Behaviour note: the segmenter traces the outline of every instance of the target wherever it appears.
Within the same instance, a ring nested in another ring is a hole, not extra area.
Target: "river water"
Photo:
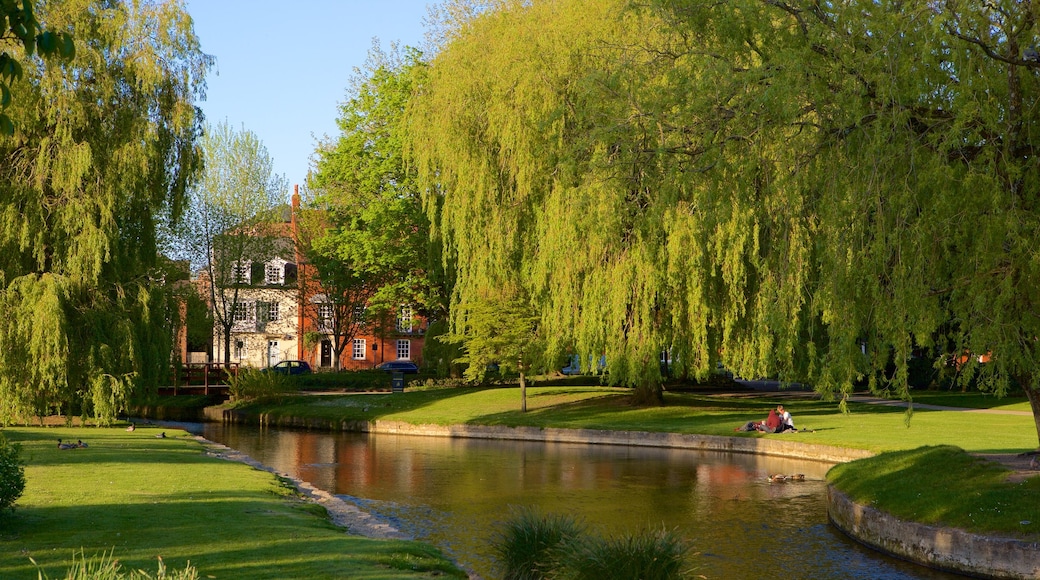
[[[884,556],[853,542],[827,523],[824,476],[830,464],[739,454],[635,447],[454,439],[398,435],[313,432],[198,423],[189,429],[244,453],[266,465],[309,482],[390,521],[403,532],[439,547],[462,565],[489,579],[496,577],[488,541],[515,506],[533,507],[541,512],[567,514],[580,518],[595,533],[608,536],[665,528],[677,531],[692,545],[694,572],[710,579],[776,577],[798,579],[962,579]],[[766,477],[777,473],[806,475],[803,482],[770,483]]]

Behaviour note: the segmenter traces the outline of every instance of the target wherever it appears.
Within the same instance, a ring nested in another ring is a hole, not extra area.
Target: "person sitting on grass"
[[[797,430],[793,424],[793,420],[790,413],[784,409],[783,405],[778,405],[776,411],[781,423],[779,427],[776,431],[778,434],[786,431],[797,432]]]
[[[749,421],[744,425],[733,430],[739,432],[761,431],[767,433],[775,433],[781,424],[780,418],[777,414],[775,409],[770,409],[769,414],[765,421]]]

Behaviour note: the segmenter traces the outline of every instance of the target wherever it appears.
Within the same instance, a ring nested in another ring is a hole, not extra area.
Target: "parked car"
[[[267,371],[291,376],[298,375],[308,374],[312,372],[311,368],[308,362],[300,360],[284,360],[271,367],[268,368]]]
[[[398,360],[396,361],[386,361],[376,366],[376,369],[386,372],[397,372],[411,374],[418,373],[418,367],[414,362],[405,360]]]
[[[605,373],[607,365],[605,355],[600,357],[596,362],[595,369],[591,369],[587,363],[585,368],[581,368],[581,357],[577,355],[571,355],[567,365],[563,367],[560,371],[563,375],[597,374],[597,375]]]

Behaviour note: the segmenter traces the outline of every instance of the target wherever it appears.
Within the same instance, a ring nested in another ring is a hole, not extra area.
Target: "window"
[[[265,267],[265,283],[268,285],[278,285],[283,283],[283,270],[277,263],[268,263]]]
[[[252,319],[253,303],[249,302],[238,302],[234,305],[233,322],[236,323],[247,322]]]
[[[256,303],[256,318],[259,324],[270,322],[280,321],[279,302],[272,302],[260,301]]]
[[[366,339],[354,339],[352,347],[352,358],[355,360],[364,360],[366,356]]]
[[[326,303],[322,303],[318,305],[318,322],[319,330],[329,332],[333,329],[334,315],[334,309],[332,304]]]
[[[400,339],[396,341],[397,351],[397,358],[399,359],[410,360],[410,340],[406,339]]]
[[[251,263],[247,261],[240,261],[235,263],[233,273],[235,282],[241,284],[248,284],[250,281],[251,267]]]
[[[406,306],[401,308],[397,318],[396,327],[397,331],[402,332],[412,332],[412,324],[413,320],[412,309]]]

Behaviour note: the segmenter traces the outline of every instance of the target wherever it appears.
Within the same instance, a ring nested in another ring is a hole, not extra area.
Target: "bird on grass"
[[[63,443],[61,439],[57,439],[57,448],[61,450],[76,449],[77,445],[70,443]]]
[[[80,448],[87,448],[88,446],[88,444],[83,442],[82,440],[77,440],[77,442],[76,446]]]
[[[166,438],[166,436],[165,432],[162,432],[158,435],[156,435],[156,438]]]
[[[135,431],[135,425],[132,421],[126,429],[126,431],[131,432]]]

